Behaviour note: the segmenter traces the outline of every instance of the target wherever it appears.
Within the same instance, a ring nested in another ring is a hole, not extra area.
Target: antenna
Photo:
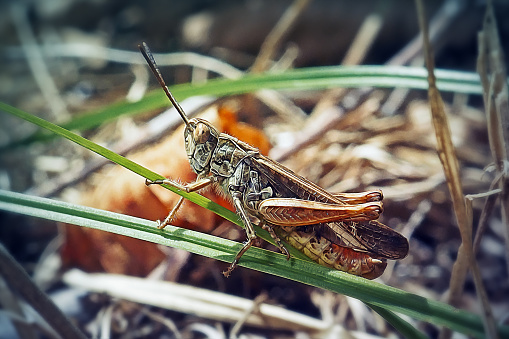
[[[189,125],[189,120],[185,112],[169,90],[162,76],[160,71],[150,50],[148,46],[144,41],[142,44],[138,46],[141,52],[159,83],[165,92],[168,98],[181,116],[186,125]]]

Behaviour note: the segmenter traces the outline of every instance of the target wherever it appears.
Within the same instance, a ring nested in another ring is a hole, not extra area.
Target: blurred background
[[[136,46],[145,40],[155,54],[168,84],[201,83],[220,77],[233,78],[249,73],[335,65],[423,65],[415,3],[410,1],[262,1],[115,1],[49,0],[0,3],[1,68],[0,77],[0,101],[56,123],[65,123],[85,112],[93,112],[118,102],[137,102],[148,90],[159,90]],[[219,128],[260,148],[262,152],[332,192],[355,192],[381,188],[385,196],[382,222],[404,234],[410,241],[410,255],[392,264],[378,281],[437,300],[446,299],[453,265],[461,242],[447,186],[439,160],[425,91],[363,88],[266,92],[219,98],[189,98],[182,103],[188,114],[202,114]],[[87,293],[62,280],[62,274],[75,267],[88,272],[115,273],[166,280],[252,299],[262,296],[263,301],[318,319],[331,318],[347,330],[364,332],[383,337],[396,334],[359,301],[241,268],[227,280],[220,275],[226,264],[140,241],[0,211],[0,241],[44,289],[85,332],[95,334],[107,318],[110,337],[224,337],[236,322],[121,302],[104,294]],[[38,129],[33,125],[2,113],[0,128],[0,188],[63,200],[155,220],[163,218],[179,198],[163,189],[145,187],[144,179],[107,163],[87,150],[60,138],[28,140]],[[177,121],[156,109],[138,115],[122,117],[93,128],[77,129],[78,133],[162,174],[188,183],[194,179],[183,150],[182,132]],[[482,94],[443,92],[461,170],[461,180],[466,195],[487,192],[497,173],[493,171]],[[477,33],[482,29],[485,1],[425,1],[437,68],[475,73],[478,53]],[[477,255],[490,302],[498,320],[507,319],[509,288],[502,217],[498,204],[490,215]],[[240,241],[246,239],[243,230],[188,202],[173,224]],[[509,2],[493,1],[506,65],[509,36]],[[247,324],[239,332],[250,337],[293,337],[298,333],[290,328],[272,328]],[[467,275],[464,292],[455,305],[477,313],[478,304],[472,279]],[[7,317],[2,317],[0,338],[17,337]],[[486,199],[473,200],[473,224],[476,229]],[[204,195],[227,207],[229,203],[211,190]],[[302,337],[320,337],[314,329],[298,329]],[[434,338],[439,330],[431,325],[418,325]],[[174,328],[168,325],[157,316],[172,320]],[[275,249],[262,242],[260,246]]]

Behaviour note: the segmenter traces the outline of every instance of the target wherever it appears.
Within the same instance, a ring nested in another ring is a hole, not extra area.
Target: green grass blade
[[[21,110],[4,103],[0,102],[0,109],[6,112],[37,125],[45,129],[70,140],[92,151],[129,170],[151,180],[162,179],[163,177],[128,159],[91,141],[61,127],[45,120],[32,115]],[[222,217],[242,227],[244,227],[237,214],[214,202],[201,195],[193,192],[189,193],[181,191],[166,185],[162,185],[192,202],[217,214]],[[273,240],[267,231],[255,226],[258,236],[267,241],[274,244]],[[311,260],[293,247],[288,246],[289,251],[292,256],[306,260]]]
[[[374,307],[380,307],[392,312],[401,313],[416,319],[447,327],[467,335],[480,338],[484,337],[482,322],[478,316],[426,298],[355,276],[327,268],[308,261],[293,258],[288,262],[284,255],[253,247],[242,257],[241,266],[276,275],[353,297],[363,301]],[[232,241],[193,231],[171,226],[163,230],[157,229],[155,222],[105,211],[48,199],[0,190],[0,209],[17,213],[94,228],[184,250],[230,263],[242,245]],[[499,330],[501,337],[509,337],[509,327],[500,325]],[[386,316],[390,317],[394,314],[385,312]]]
[[[4,103],[0,102],[0,109],[6,112],[37,125],[56,134],[68,139],[110,160],[115,163],[140,175],[151,180],[162,179],[163,177],[128,159],[119,155],[112,151],[74,133],[69,131],[64,128],[30,114]],[[206,208],[216,213],[224,218],[237,224],[242,225],[237,215],[233,212],[196,193],[187,193],[168,186],[164,186],[169,189],[202,207]]]
[[[421,332],[409,323],[398,316],[392,312],[381,307],[373,305],[369,303],[365,303],[381,316],[399,332],[405,338],[421,339],[425,339],[430,338]]]
[[[171,90],[176,99],[180,101],[192,96],[205,95],[223,96],[251,92],[263,89],[292,90],[316,90],[337,87],[382,87],[389,88],[400,87],[427,90],[427,74],[424,68],[392,66],[329,66],[325,67],[304,68],[286,71],[282,73],[248,74],[238,79],[216,79],[200,85],[184,84],[172,86]],[[162,90],[158,89],[147,94],[142,100],[135,102],[120,101],[99,109],[80,114],[61,126],[70,130],[84,130],[92,128],[113,120],[121,116],[134,115],[169,106],[168,101]],[[473,73],[437,70],[437,86],[443,91],[451,91],[472,94],[481,94],[481,88],[478,75]],[[19,145],[46,138],[52,135],[40,131],[27,138],[16,142],[8,147]]]

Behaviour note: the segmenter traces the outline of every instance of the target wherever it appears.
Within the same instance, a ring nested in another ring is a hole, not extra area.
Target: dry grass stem
[[[273,58],[284,37],[286,36],[293,27],[310,2],[312,0],[294,0],[291,6],[289,6],[276,25],[267,36],[260,49],[260,52],[255,61],[250,71],[254,73],[259,73],[268,69]]]
[[[428,71],[428,82],[429,86],[428,93],[432,115],[432,119],[437,140],[437,149],[439,157],[443,167],[450,193],[452,197],[452,201],[462,240],[462,251],[466,256],[458,256],[457,261],[466,259],[471,268],[476,288],[483,311],[482,315],[485,327],[486,333],[490,338],[497,338],[498,336],[494,319],[479,268],[473,252],[472,243],[471,217],[468,212],[464,199],[463,189],[461,183],[458,160],[455,153],[455,148],[453,145],[448,120],[444,108],[444,104],[441,96],[436,86],[436,79],[434,73],[434,60],[429,40],[427,22],[426,22],[424,6],[422,0],[416,0],[419,23],[423,36],[426,64]],[[453,276],[450,281],[457,286],[464,283],[462,282],[454,283],[455,276]]]
[[[235,323],[242,321],[247,325],[266,328],[311,331],[321,331],[326,329],[329,325],[320,320],[265,303],[255,306],[255,302],[250,300],[212,291],[169,282],[150,280],[127,276],[108,274],[89,274],[76,270],[71,270],[64,274],[64,281],[71,285],[93,291],[106,293],[114,297],[130,301],[137,302],[195,315],[210,319]]]
[[[176,324],[170,319],[161,315],[156,313],[149,310],[145,307],[141,307],[140,310],[142,312],[151,318],[167,327],[169,329],[176,339],[182,339],[183,337],[178,328]]]
[[[346,54],[340,65],[357,65],[361,64],[373,43],[380,30],[382,23],[382,19],[377,14],[371,14],[364,20]],[[336,88],[330,90],[323,94],[319,102],[315,106],[311,114],[310,119],[315,118],[316,115],[319,115],[329,108],[336,105],[337,101],[345,94],[346,90],[345,88]]]
[[[507,75],[504,61],[503,52],[497,30],[497,23],[491,2],[489,0],[484,19],[483,29],[478,36],[479,52],[477,66],[483,88],[488,127],[489,143],[496,169],[498,173],[491,187],[497,186],[501,189],[500,197],[502,221],[505,226],[505,239],[506,243],[505,250],[507,268],[509,269],[509,175],[509,131],[509,92],[506,80]],[[488,198],[482,216],[489,216],[493,210],[494,198]],[[484,231],[484,227],[479,229]]]
[[[238,320],[232,328],[230,332],[230,336],[228,336],[232,339],[237,338],[239,333],[243,326],[246,322],[250,315],[258,313],[261,304],[266,302],[268,298],[268,295],[264,292],[255,298],[251,307],[245,311],[244,315]]]
[[[37,41],[30,25],[30,21],[28,17],[28,9],[26,5],[22,3],[12,3],[10,9],[11,15],[27,61],[34,78],[50,109],[56,121],[63,121],[68,120],[70,116],[65,103],[62,99],[58,88],[48,69]]]

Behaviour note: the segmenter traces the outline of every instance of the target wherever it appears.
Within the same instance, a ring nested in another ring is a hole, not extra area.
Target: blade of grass
[[[372,281],[321,266],[315,263],[294,258],[287,261],[285,255],[253,247],[243,256],[240,266],[242,266],[283,277],[353,297],[363,301],[374,307],[379,307],[438,325],[442,325],[467,335],[480,338],[484,338],[483,325],[478,316],[451,306]],[[230,262],[242,245],[229,240],[169,225],[165,230],[158,230],[155,222],[142,219],[53,200],[0,190],[0,209],[32,216],[94,228],[159,244],[178,248],[226,262]],[[509,336],[509,327],[501,325],[498,329],[501,336]]]
[[[216,79],[200,85],[184,84],[172,86],[171,91],[178,101],[197,95],[208,95],[221,96],[245,93],[263,89],[296,90],[308,90],[341,87],[385,87],[390,88],[397,87],[421,89],[427,89],[426,72],[424,68],[392,66],[333,66],[331,67],[323,67],[307,68],[292,70],[281,73],[250,74],[238,79]],[[159,89],[148,93],[141,101],[133,102],[121,101],[100,109],[81,114],[60,126],[72,130],[76,129],[83,130],[95,127],[124,115],[134,115],[168,106],[168,100]],[[441,90],[477,94],[482,93],[478,75],[474,73],[458,72],[443,70],[437,70],[438,85]],[[40,131],[28,137],[6,146],[4,148],[25,144],[53,136]]]
[[[74,142],[90,150],[131,171],[151,180],[162,179],[163,177],[136,163],[82,137],[59,126],[4,103],[0,102],[0,109],[27,121],[31,122],[39,126]],[[213,212],[226,219],[242,227],[244,227],[237,214],[214,202],[194,192],[188,193],[163,184],[164,188],[165,187],[189,200],[194,203]],[[262,239],[274,244],[271,236],[263,229],[256,227],[257,233]],[[291,255],[298,258],[309,260],[304,254],[292,247],[288,246]]]
[[[248,74],[238,79],[220,79],[210,80],[206,83],[197,85],[191,84],[183,84],[171,86],[171,91],[175,97],[179,101],[192,96],[201,95],[221,96],[246,93],[262,89],[297,89],[306,90],[336,87],[361,87],[365,86],[378,87],[401,87],[427,90],[426,71],[422,68],[393,66],[389,67],[371,66],[333,66],[331,67],[321,67],[297,69],[281,73]],[[161,91],[157,89],[149,93],[141,100],[134,103],[120,102],[104,108],[82,114],[68,123],[61,126],[67,129],[85,129],[98,126],[104,122],[125,114],[134,114],[168,106],[168,100]],[[439,88],[446,91],[464,92],[474,94],[481,94],[481,87],[478,74],[473,73],[459,72],[444,70],[437,70],[437,76]]]
[[[398,330],[401,335],[406,338],[424,339],[429,337],[419,331],[413,326],[392,312],[385,309],[381,307],[373,305],[369,303],[365,303],[380,315],[389,323]]]
[[[42,119],[11,106],[4,103],[0,102],[0,109],[6,112],[33,123],[56,134],[68,139],[132,171],[150,180],[163,179],[165,178],[126,158],[121,156],[110,150],[88,140],[59,126]],[[168,186],[167,188],[202,207],[206,208],[216,213],[226,219],[237,224],[242,225],[237,215],[233,212],[196,193],[187,193]]]

